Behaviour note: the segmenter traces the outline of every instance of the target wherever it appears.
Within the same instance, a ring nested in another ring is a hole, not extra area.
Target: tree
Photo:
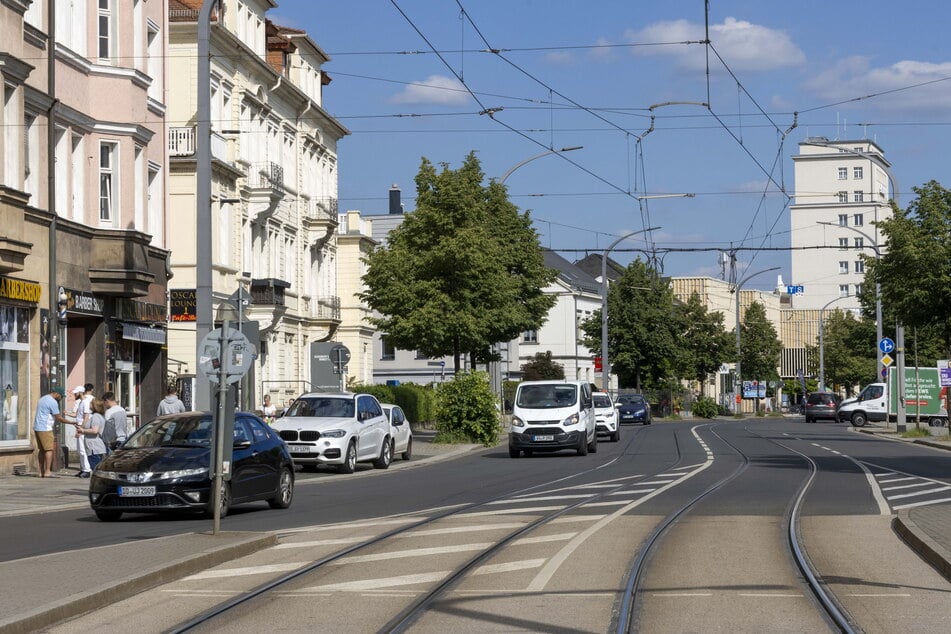
[[[741,375],[741,380],[775,381],[779,379],[777,368],[780,364],[782,345],[777,336],[775,329],[767,318],[764,306],[758,302],[753,302],[747,309],[743,320],[740,325],[741,343],[740,349]]]
[[[679,378],[688,378],[699,382],[701,390],[708,377],[716,371],[724,361],[729,359],[734,348],[733,342],[729,334],[725,329],[723,314],[719,312],[709,312],[697,293],[693,293],[685,304],[678,304],[677,321],[679,331],[680,355],[677,369]]]
[[[674,373],[681,343],[677,339],[673,292],[668,284],[659,277],[656,271],[638,258],[627,267],[621,277],[608,288],[608,346],[611,368],[618,376],[619,386],[641,389],[646,386],[656,386],[668,380]],[[601,353],[601,311],[596,311],[594,315],[581,324],[585,345],[597,354]]]
[[[513,339],[521,332],[542,326],[555,299],[542,292],[555,278],[555,273],[544,265],[543,254],[528,214],[522,214],[508,200],[504,186],[494,183],[483,187],[484,174],[474,153],[470,153],[457,171],[443,164],[440,172],[424,157],[417,178],[417,210],[407,214],[403,223],[388,235],[388,244],[371,252],[365,259],[367,270],[363,278],[366,290],[360,297],[381,316],[368,319],[399,349],[416,350],[427,356],[453,356],[456,374],[460,371],[462,354],[485,357],[491,343]]]
[[[536,353],[533,359],[530,360],[521,366],[522,376],[523,380],[565,379],[564,367],[553,360],[551,350],[544,353]]]
[[[853,386],[867,381],[875,373],[876,357],[874,353],[875,323],[866,319],[857,320],[851,312],[836,309],[827,315],[823,330],[823,368],[826,385],[844,385],[848,395],[851,396]],[[818,375],[818,364],[819,352],[818,348],[809,347],[809,358],[816,360],[816,372]]]

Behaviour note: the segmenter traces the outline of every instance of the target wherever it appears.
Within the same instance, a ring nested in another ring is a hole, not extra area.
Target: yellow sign
[[[39,303],[41,294],[41,286],[35,283],[8,278],[0,278],[0,298],[12,299],[36,304]]]
[[[884,354],[882,357],[881,361],[885,366],[889,366],[893,363],[893,359],[888,354]]]

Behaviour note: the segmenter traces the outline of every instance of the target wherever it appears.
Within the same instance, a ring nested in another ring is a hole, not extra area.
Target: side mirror
[[[252,443],[248,440],[240,440],[236,439],[233,443],[233,449],[243,449],[250,448]]]

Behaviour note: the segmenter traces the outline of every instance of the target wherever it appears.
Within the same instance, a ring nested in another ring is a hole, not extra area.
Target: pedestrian
[[[105,426],[105,420],[104,416],[105,408],[102,399],[94,398],[90,405],[90,413],[84,424],[76,423],[76,432],[78,437],[82,439],[85,445],[91,471],[80,477],[89,478],[91,473],[106,455],[106,446],[101,437],[101,433]]]
[[[107,449],[107,453],[124,443],[129,434],[128,421],[127,413],[123,407],[116,402],[114,393],[110,391],[102,394],[102,399],[106,408],[105,413],[105,426],[102,433],[102,437]]]
[[[52,388],[50,392],[40,398],[37,404],[33,427],[37,446],[40,477],[52,477],[52,468],[54,449],[54,430],[57,423],[63,424],[69,421],[61,412],[60,403],[65,395],[65,390],[61,387],[57,386]]]
[[[81,385],[74,388],[72,392],[75,402],[75,408],[73,413],[73,417],[76,425],[84,425],[91,414],[89,408],[92,398],[87,399],[86,389],[85,385]],[[79,460],[79,470],[76,474],[76,477],[87,477],[91,470],[86,451],[86,445],[82,437],[76,434],[76,449]]]
[[[173,386],[169,386],[165,397],[160,403],[157,409],[157,415],[160,416],[170,414],[186,412],[185,404],[177,397],[177,389]]]
[[[264,420],[270,425],[274,422],[277,412],[276,406],[272,404],[270,395],[264,395],[263,400],[263,406],[262,411]]]

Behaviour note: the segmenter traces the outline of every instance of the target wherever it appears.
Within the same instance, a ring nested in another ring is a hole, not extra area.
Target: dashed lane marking
[[[895,495],[887,496],[887,500],[895,500],[924,495],[928,495],[951,490],[950,486],[946,486],[933,489],[914,492]]]
[[[930,486],[933,484],[930,482],[919,482],[917,483],[897,486],[889,487],[883,487],[883,491],[903,490],[911,488],[916,488],[926,486]]]

